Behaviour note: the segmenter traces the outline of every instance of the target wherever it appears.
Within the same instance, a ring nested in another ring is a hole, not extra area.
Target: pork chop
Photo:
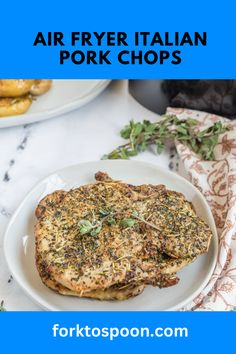
[[[162,287],[174,285],[179,281],[175,273],[194,260],[197,255],[207,251],[212,233],[209,228],[196,214],[191,204],[181,194],[168,190],[162,185],[156,186],[148,185],[134,186],[118,181],[114,181],[106,174],[100,172],[96,174],[97,182],[68,191],[57,191],[45,197],[39,204],[36,210],[37,222],[35,230],[36,240],[36,264],[43,282],[49,287],[60,293],[77,296],[92,297],[103,299],[124,299],[136,295],[141,292],[146,285],[150,285]]]

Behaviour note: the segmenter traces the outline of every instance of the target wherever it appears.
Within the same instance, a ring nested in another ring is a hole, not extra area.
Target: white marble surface
[[[132,119],[139,120],[147,119],[154,120],[159,117],[140,105],[129,95],[127,81],[113,81],[100,96],[85,106],[73,112],[44,122],[0,130],[0,262],[0,303],[3,299],[6,310],[40,310],[12,278],[5,261],[2,247],[4,231],[11,215],[15,210],[23,198],[38,181],[52,172],[65,166],[87,161],[99,160],[105,153],[109,152],[123,141],[119,134],[120,129]],[[135,158],[148,161],[174,170],[178,170],[178,160],[173,147],[159,157],[150,152],[146,152]]]

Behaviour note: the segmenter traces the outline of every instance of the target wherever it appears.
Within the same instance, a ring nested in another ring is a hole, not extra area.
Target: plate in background
[[[84,105],[93,99],[105,89],[111,80],[53,80],[53,84],[50,90],[43,95],[36,97],[30,108],[25,114],[14,116],[0,118],[0,128],[4,128],[19,125],[27,124],[48,119],[74,110]]]
[[[99,310],[176,310],[186,305],[198,295],[208,282],[215,268],[218,249],[218,239],[213,217],[210,209],[203,196],[190,182],[179,176],[157,166],[138,161],[110,160],[84,163],[62,169],[49,176],[39,183],[25,198],[12,217],[5,234],[4,243],[5,256],[11,272],[14,278],[31,298],[43,308],[51,310],[90,310],[94,311]],[[180,281],[176,286],[163,289],[147,287],[141,295],[125,301],[103,301],[59,295],[42,284],[35,265],[34,234],[34,225],[36,220],[34,214],[37,205],[42,198],[53,191],[60,189],[68,190],[94,181],[94,174],[98,171],[106,172],[113,178],[133,184],[164,184],[171,189],[183,193],[188,200],[192,202],[198,215],[208,223],[213,233],[213,237],[208,253],[198,257],[196,261],[186,267],[178,273]]]

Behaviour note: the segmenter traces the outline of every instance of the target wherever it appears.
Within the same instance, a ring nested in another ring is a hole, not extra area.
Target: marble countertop
[[[3,237],[5,229],[11,216],[23,198],[36,183],[49,174],[58,169],[81,162],[99,160],[105,153],[109,152],[122,143],[122,138],[118,135],[121,128],[132,119],[139,120],[148,119],[152,121],[156,120],[158,116],[143,107],[129,94],[127,81],[113,81],[101,95],[83,107],[70,113],[47,121],[6,129],[0,129],[0,252],[0,304],[3,300],[3,305],[6,310],[40,310],[13,279],[5,261],[3,251]],[[178,171],[179,162],[174,148],[170,147],[162,155],[157,156],[151,152],[145,152],[134,159],[143,160],[162,166],[167,169]]]

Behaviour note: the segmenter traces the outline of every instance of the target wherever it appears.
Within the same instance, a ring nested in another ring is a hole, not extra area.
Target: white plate
[[[4,249],[7,262],[14,278],[28,294],[32,298],[45,309],[56,310],[163,310],[178,309],[190,302],[206,286],[213,272],[216,262],[218,246],[217,234],[212,214],[203,196],[194,186],[184,179],[157,166],[137,161],[129,161],[115,160],[84,163],[62,169],[41,181],[25,198],[11,219],[6,232],[4,242]],[[34,212],[37,205],[44,196],[58,189],[69,189],[94,181],[94,174],[98,171],[107,171],[112,178],[123,180],[128,183],[137,184],[147,183],[156,184],[164,184],[169,188],[183,193],[189,201],[193,203],[198,215],[204,219],[212,229],[214,236],[208,253],[199,257],[196,261],[179,272],[180,281],[178,285],[164,289],[150,287],[146,288],[142,294],[134,298],[121,302],[110,302],[76,298],[59,295],[52,291],[42,284],[35,266],[34,243],[34,229],[35,219]]]
[[[0,118],[0,128],[4,128],[18,125],[27,124],[51,118],[71,111],[82,106],[95,98],[98,94],[104,90],[111,80],[53,80],[53,84],[50,90],[45,94],[36,98],[33,102],[29,110],[25,114],[14,116]]]

